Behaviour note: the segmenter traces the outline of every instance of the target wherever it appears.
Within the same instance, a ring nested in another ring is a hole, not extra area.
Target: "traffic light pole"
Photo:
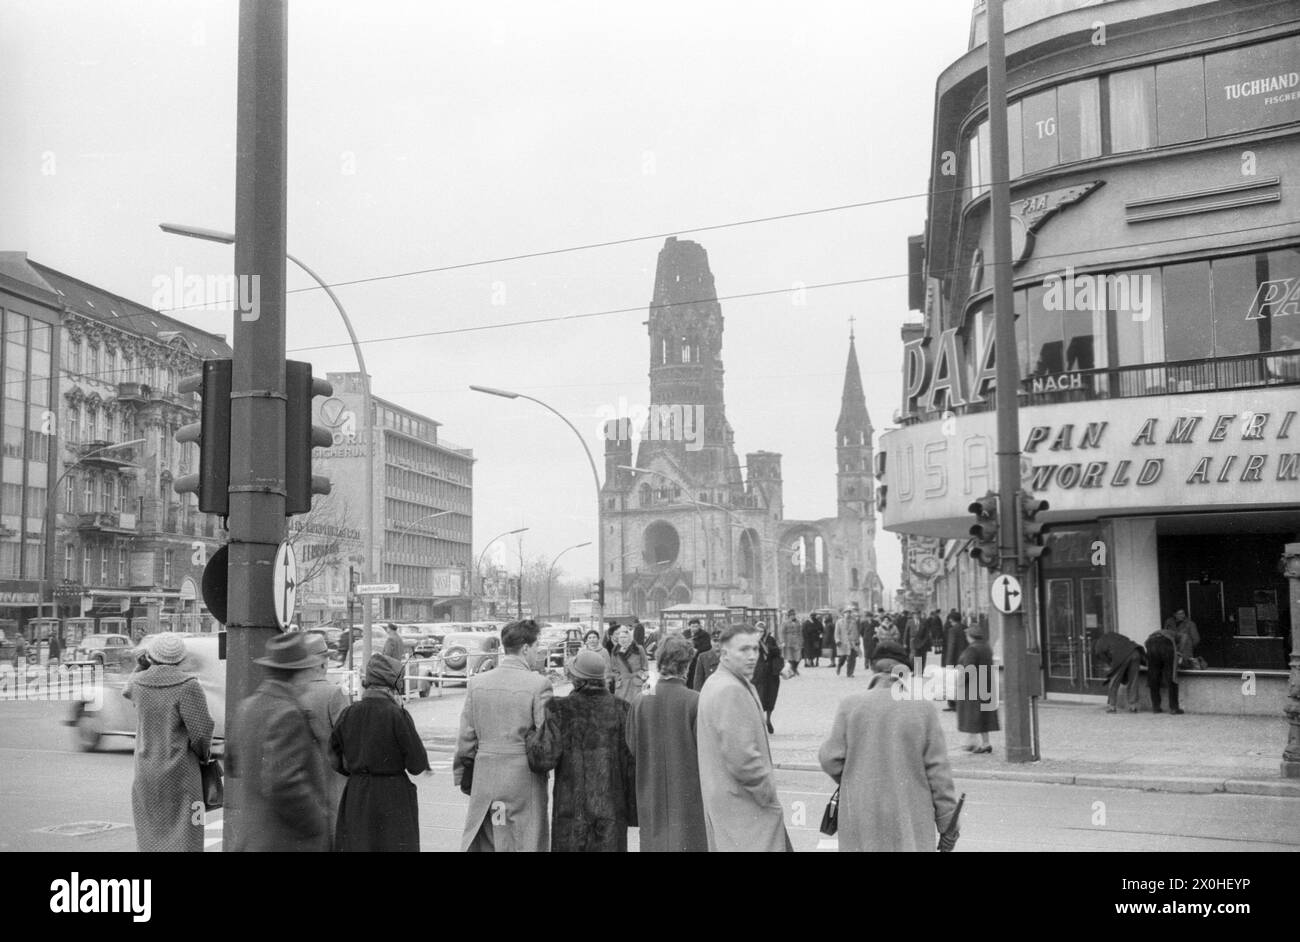
[[[237,728],[238,707],[254,690],[264,674],[252,660],[262,654],[266,640],[278,632],[272,583],[272,562],[286,532],[285,495],[286,368],[285,347],[287,72],[287,9],[285,0],[241,0],[239,16],[235,272],[238,279],[258,279],[258,292],[240,291],[240,297],[257,297],[256,308],[239,305],[234,317],[231,407],[226,721],[227,754],[237,758],[228,781],[223,836],[226,849],[237,848],[245,809],[260,797],[243,794],[238,757],[249,755],[248,743],[262,732]]]
[[[1021,454],[1018,415],[1019,366],[1014,324],[1005,48],[1003,0],[987,0],[987,65],[991,169],[990,213],[992,222],[996,361],[996,391],[1000,556],[1005,571],[1029,577],[1031,569],[1021,570],[1017,543],[1020,526],[1019,487]],[[1025,621],[1023,607],[1033,595],[1026,587],[1021,596],[1022,608],[1013,613],[1000,615],[1004,673],[1002,690],[1005,712],[1006,760],[1021,763],[1033,760]]]

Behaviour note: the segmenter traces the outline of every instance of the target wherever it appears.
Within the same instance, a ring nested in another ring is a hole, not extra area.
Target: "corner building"
[[[1050,502],[1048,552],[1040,564],[1035,612],[1048,695],[1101,693],[1105,668],[1091,656],[1094,638],[1112,626],[1141,643],[1180,607],[1197,623],[1207,668],[1184,677],[1184,703],[1191,711],[1276,713],[1284,703],[1290,629],[1286,581],[1278,570],[1284,544],[1300,538],[1300,77],[1300,6],[1293,2],[1171,2],[1119,0],[1105,4],[1007,0],[1006,9],[1013,268],[1021,441],[1031,493]],[[929,202],[924,235],[910,240],[911,304],[922,322],[904,326],[904,388],[895,431],[883,435],[877,473],[884,528],[966,543],[970,502],[996,485],[995,366],[984,8],[976,4],[969,52],[943,72],[937,84]],[[966,584],[943,593],[984,610],[987,592],[972,595],[969,564],[948,571]],[[1256,695],[1242,696],[1242,671],[1255,672]]]

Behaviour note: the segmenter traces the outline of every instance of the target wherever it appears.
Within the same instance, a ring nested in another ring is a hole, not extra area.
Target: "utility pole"
[[[258,279],[258,293],[240,291],[237,296],[259,298],[256,308],[237,307],[234,318],[231,399],[226,725],[228,755],[250,756],[249,742],[263,732],[236,728],[239,707],[261,681],[264,672],[252,661],[263,654],[265,642],[278,632],[272,583],[272,563],[286,532],[285,499],[286,384],[285,333],[287,78],[287,6],[285,0],[241,0],[239,12],[235,273],[238,279]],[[228,780],[223,835],[226,850],[238,848],[244,809],[262,798],[243,794],[238,765]]]
[[[989,207],[992,222],[996,361],[996,395],[1000,557],[1004,572],[1025,576],[1032,572],[1031,568],[1022,569],[1017,544],[1020,529],[1018,492],[1020,475],[1020,441],[1018,419],[1019,366],[1014,324],[1004,21],[1002,0],[987,0],[987,70],[991,171],[991,195]],[[1004,672],[1003,699],[1006,709],[1006,759],[1011,762],[1025,762],[1033,760],[1029,708],[1030,688],[1026,655],[1027,645],[1023,607],[1034,594],[1024,589],[1021,608],[1010,614],[1000,614]]]

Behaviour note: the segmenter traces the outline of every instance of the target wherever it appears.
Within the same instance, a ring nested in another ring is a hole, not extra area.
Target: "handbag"
[[[200,771],[205,809],[210,811],[223,808],[224,794],[223,770],[220,761],[214,757],[205,762],[200,761]]]
[[[840,790],[837,786],[836,792],[832,795],[824,812],[819,831],[826,836],[834,836],[838,829],[838,811]]]

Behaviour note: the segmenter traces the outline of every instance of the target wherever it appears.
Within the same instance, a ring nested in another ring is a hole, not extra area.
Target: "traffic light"
[[[603,610],[605,603],[605,582],[603,578],[593,583],[592,590],[592,595],[597,601],[599,606]]]
[[[990,491],[982,498],[970,504],[968,510],[976,516],[976,523],[970,527],[969,533],[977,541],[968,554],[980,564],[992,570],[1000,567],[998,540],[998,496]]]
[[[333,394],[330,382],[312,376],[310,363],[288,360],[286,364],[285,478],[285,515],[289,516],[309,512],[314,494],[330,494],[331,486],[328,478],[312,474],[312,450],[316,447],[326,447],[333,443],[332,435],[328,430],[312,424],[312,403],[315,396],[327,396]]]
[[[1037,560],[1048,551],[1043,534],[1044,524],[1035,520],[1038,514],[1049,509],[1049,503],[1022,491],[1018,493],[1021,535],[1020,548],[1022,561],[1027,566]]]
[[[203,361],[202,372],[181,378],[178,383],[178,391],[182,393],[198,392],[201,397],[200,422],[184,425],[175,432],[175,440],[182,444],[198,443],[200,455],[197,472],[175,478],[173,489],[178,494],[193,493],[197,495],[199,511],[227,517],[229,510],[229,491],[232,359],[209,359]]]

